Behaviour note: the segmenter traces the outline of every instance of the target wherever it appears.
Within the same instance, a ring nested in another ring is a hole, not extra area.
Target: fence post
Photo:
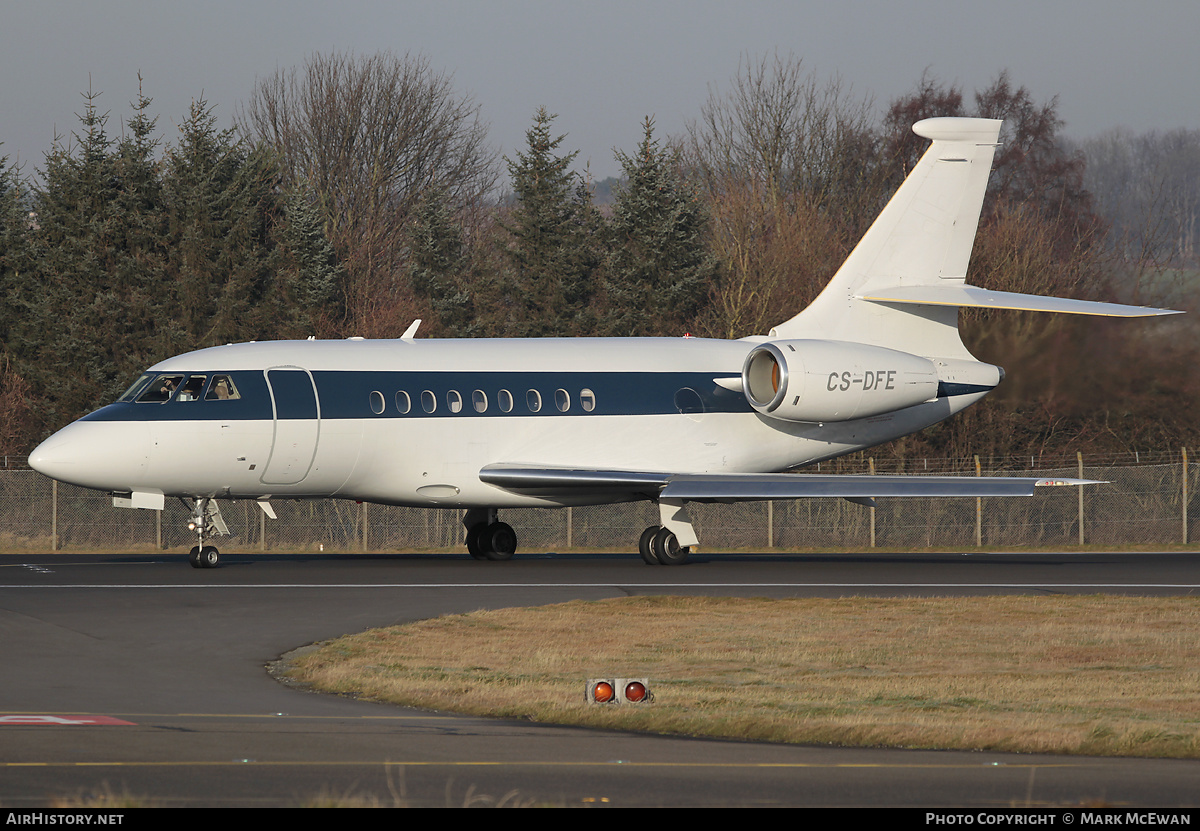
[[[870,532],[870,546],[872,549],[876,547],[876,508],[873,506],[869,508]],[[875,465],[873,457],[869,459],[869,474],[875,475]]]
[[[368,548],[368,523],[367,502],[365,501],[361,503],[362,545],[362,549],[365,553]]]
[[[1182,499],[1181,515],[1182,519],[1182,542],[1185,546],[1188,542],[1188,460],[1186,447],[1182,447],[1182,487],[1181,491]]]
[[[572,548],[573,544],[573,508],[569,505],[566,509],[566,547],[568,550]]]
[[[773,501],[769,500],[767,502],[767,548],[770,550],[774,549],[773,534]]]
[[[975,534],[975,543],[977,548],[982,546],[982,524],[981,520],[982,514],[982,498],[977,496],[976,501]],[[981,464],[979,455],[977,453],[974,457],[977,477],[981,477]]]
[[[1078,522],[1079,526],[1078,537],[1078,542],[1081,547],[1085,544],[1084,519],[1084,485],[1078,485]],[[1078,477],[1084,479],[1084,471],[1082,455],[1081,451],[1077,451]]]
[[[58,547],[57,516],[58,488],[58,481],[52,479],[52,551],[57,551]]]

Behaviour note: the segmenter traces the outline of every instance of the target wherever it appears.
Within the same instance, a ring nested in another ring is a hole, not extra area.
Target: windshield
[[[144,373],[116,400],[119,402],[133,401],[154,375],[150,373]]]

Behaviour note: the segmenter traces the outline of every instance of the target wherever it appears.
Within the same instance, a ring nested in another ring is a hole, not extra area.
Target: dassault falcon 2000
[[[835,496],[869,504],[874,496],[1027,496],[1049,480],[1009,478],[806,475],[782,472],[888,441],[935,424],[979,400],[1002,380],[1001,368],[975,360],[960,340],[956,317],[961,306],[1135,317],[1171,313],[1165,310],[982,290],[964,282],[1001,124],[1000,120],[933,117],[912,128],[933,143],[821,294],[802,312],[763,335],[733,341],[686,338],[416,340],[416,323],[398,340],[288,341],[225,345],[184,354],[152,366],[116,401],[57,432],[33,451],[29,464],[51,478],[112,493],[119,506],[162,510],[166,497],[181,498],[191,511],[193,567],[216,567],[221,557],[209,538],[228,533],[217,500],[251,499],[273,518],[271,499],[338,498],[395,505],[465,509],[466,548],[478,559],[507,560],[517,550],[516,534],[497,512],[509,507],[562,507],[647,499],[660,506],[660,524],[645,529],[638,544],[646,563],[681,564],[697,541],[687,504]]]

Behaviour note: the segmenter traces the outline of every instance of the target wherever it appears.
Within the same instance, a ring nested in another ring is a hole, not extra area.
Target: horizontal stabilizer
[[[875,289],[860,296],[861,299],[877,303],[980,308],[1033,311],[1117,317],[1142,317],[1178,314],[1183,312],[1165,309],[989,290],[964,284],[950,285],[903,286]]]
[[[975,497],[1032,496],[1036,487],[1098,484],[1094,480],[1010,477],[792,474],[786,473],[742,474],[701,474],[524,467],[491,464],[480,472],[480,480],[496,486],[523,493],[549,495],[556,493],[577,496],[581,493],[647,495],[683,502],[727,502],[828,497],[859,499],[881,497]]]

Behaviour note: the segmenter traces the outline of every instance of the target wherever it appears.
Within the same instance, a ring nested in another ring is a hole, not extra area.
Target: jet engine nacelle
[[[756,346],[745,359],[742,377],[745,395],[754,409],[765,415],[794,422],[834,422],[874,416],[917,405],[935,398],[938,390],[937,370],[932,362],[918,356],[880,347],[842,342],[814,340],[775,340]]]

